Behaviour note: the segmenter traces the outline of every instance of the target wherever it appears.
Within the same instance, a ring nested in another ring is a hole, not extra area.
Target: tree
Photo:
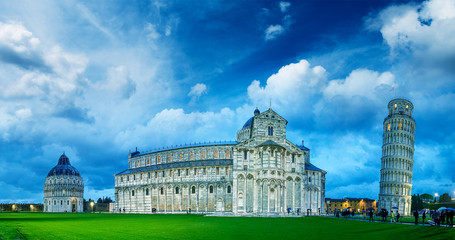
[[[97,201],[97,203],[103,203],[103,201],[100,197]]]
[[[445,193],[443,194],[439,197],[439,201],[440,203],[445,202],[451,202],[451,195],[450,197],[449,193]]]
[[[421,197],[419,198],[424,199],[432,200],[435,198],[433,196],[427,193],[425,193],[419,196]]]

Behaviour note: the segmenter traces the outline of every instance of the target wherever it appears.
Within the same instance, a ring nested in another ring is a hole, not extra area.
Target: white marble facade
[[[276,214],[286,214],[288,209],[293,213],[297,212],[314,215],[323,213],[325,194],[325,172],[310,163],[310,150],[302,145],[295,145],[286,139],[286,129],[287,121],[271,109],[261,113],[256,109],[252,118],[247,121],[237,134],[237,141],[231,142],[184,145],[146,153],[134,152],[128,155],[128,169],[115,175],[115,205],[114,212],[139,213],[150,213],[154,211],[165,213],[195,212],[202,213],[214,212],[264,216]]]
[[[397,211],[402,215],[410,215],[411,205],[411,196],[413,169],[413,163],[415,132],[416,123],[412,116],[413,105],[410,101],[403,99],[395,99],[389,102],[388,107],[389,114],[385,119],[383,123],[384,128],[380,178],[380,188],[378,205],[378,209],[383,209]]]

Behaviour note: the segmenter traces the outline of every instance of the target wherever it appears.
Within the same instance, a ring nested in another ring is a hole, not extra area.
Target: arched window
[[[175,194],[179,194],[179,187],[176,187],[175,190]]]
[[[147,165],[151,164],[150,163],[150,158],[148,158],[147,161]]]
[[[229,158],[230,156],[230,151],[228,150],[226,150],[226,158]]]
[[[270,127],[269,125],[268,130],[268,136],[273,136],[273,127]]]
[[[244,158],[246,161],[247,157],[247,151],[245,149],[244,154]]]
[[[63,189],[63,195],[65,195],[66,191],[67,190]]]
[[[159,155],[158,157],[158,163],[162,162],[161,161],[161,157]]]
[[[210,186],[209,189],[209,193],[213,193],[213,186]]]
[[[160,194],[163,195],[164,193],[164,188],[162,186],[160,189]]]
[[[292,163],[295,163],[295,155],[293,153],[292,158]]]
[[[67,200],[67,205],[69,205],[69,200]]]
[[[139,159],[138,161],[137,159],[137,167],[139,167],[140,163]]]
[[[218,159],[218,151],[216,149],[214,153],[216,159],[217,157]]]
[[[182,160],[182,153],[179,154],[179,159]]]
[[[169,153],[168,158],[169,162],[171,162],[171,155]]]
[[[231,187],[230,184],[227,188],[227,193],[231,193]]]
[[[132,193],[132,195],[133,197],[135,193],[133,189],[131,193]]]
[[[149,190],[150,189],[146,188],[146,195],[149,195]]]
[[[202,157],[205,158],[205,151],[202,151]]]
[[[193,195],[195,192],[195,188],[196,190],[195,186],[192,186],[191,191]]]
[[[194,176],[197,176],[197,169],[195,167],[194,172]]]
[[[391,126],[390,122],[387,126],[387,131],[390,131],[391,130]]]
[[[394,104],[394,108],[396,111],[397,107],[397,104]]]
[[[190,158],[193,159],[193,152],[190,153]]]

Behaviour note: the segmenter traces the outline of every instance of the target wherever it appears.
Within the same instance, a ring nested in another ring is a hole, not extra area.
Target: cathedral
[[[314,215],[324,213],[325,185],[325,171],[318,168],[310,162],[310,150],[303,145],[296,145],[286,139],[286,120],[270,108],[261,114],[258,108],[237,133],[237,140],[230,142],[214,142],[184,145],[147,152],[134,151],[128,155],[128,169],[115,175],[115,212],[136,213],[184,213],[189,212],[223,214],[265,216],[284,215],[290,212]]]

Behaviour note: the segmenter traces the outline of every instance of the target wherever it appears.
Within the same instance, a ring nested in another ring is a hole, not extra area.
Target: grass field
[[[0,239],[278,239],[282,240],[293,239],[415,239],[455,239],[455,228],[418,226],[402,224],[374,223],[360,221],[319,217],[289,218],[257,218],[207,217],[196,215],[146,215],[124,214],[72,214],[32,213],[0,213]]]

